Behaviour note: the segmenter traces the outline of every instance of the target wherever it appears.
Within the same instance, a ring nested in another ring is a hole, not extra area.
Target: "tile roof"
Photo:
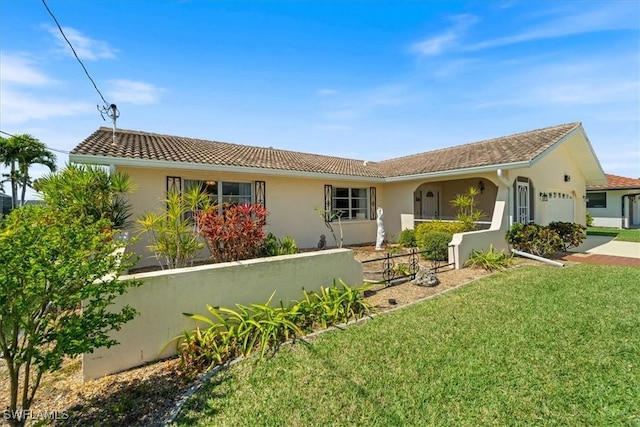
[[[571,123],[477,142],[408,156],[380,162],[387,176],[399,176],[457,170],[485,166],[506,164],[533,160],[573,130],[582,125],[579,123]]]
[[[607,184],[595,185],[588,185],[587,190],[602,190],[625,189],[640,189],[640,179],[629,178],[611,174],[606,174]]]
[[[147,160],[154,160],[281,170],[379,178],[448,171],[532,160],[579,126],[581,123],[571,123],[453,147],[377,162],[372,162],[269,148],[251,146],[127,130],[118,130],[116,144],[112,140],[112,129],[101,127],[71,151],[72,156],[79,155]]]

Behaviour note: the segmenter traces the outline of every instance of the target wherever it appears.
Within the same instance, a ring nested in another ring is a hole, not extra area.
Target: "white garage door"
[[[549,222],[557,221],[568,222],[574,222],[574,203],[575,201],[570,194],[559,192],[551,192],[549,195],[548,201],[543,203],[546,205],[546,217]]]

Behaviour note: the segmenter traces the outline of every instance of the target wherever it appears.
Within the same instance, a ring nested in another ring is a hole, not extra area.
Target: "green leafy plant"
[[[20,135],[15,135],[8,138],[0,137],[0,163],[10,167],[9,175],[5,175],[10,183],[13,204],[13,208],[20,206],[25,204],[26,191],[28,187],[32,187],[32,182],[29,173],[29,169],[36,164],[40,164],[48,167],[50,171],[56,171],[56,157],[54,153],[47,149],[46,145],[36,138],[29,134],[24,134]],[[21,194],[18,198],[18,192],[19,188]]]
[[[174,191],[169,192],[162,208],[155,212],[147,212],[137,221],[140,231],[147,234],[150,243],[147,247],[154,255],[161,267],[170,269],[185,267],[193,263],[193,259],[204,246],[203,242],[199,240],[199,236],[193,216],[200,210],[210,208],[210,200],[207,194],[198,187],[193,187],[181,193]]]
[[[520,223],[514,223],[507,234],[507,241],[512,245],[514,249],[531,253],[535,255],[544,256],[559,251],[563,246],[563,242],[558,233],[548,227],[541,226],[537,224],[530,224],[524,225]]]
[[[480,250],[472,250],[472,253],[468,260],[465,262],[465,266],[478,267],[488,271],[503,270],[510,266],[513,261],[512,255],[506,254],[503,250],[499,252],[496,251],[492,244],[491,244],[488,251]]]
[[[137,314],[129,305],[112,310],[115,298],[141,282],[118,280],[119,275],[133,264],[130,254],[116,254],[128,243],[114,238],[116,231],[111,230],[111,223],[105,219],[95,221],[89,216],[79,216],[74,208],[64,209],[52,206],[26,206],[12,211],[0,225],[0,334],[0,352],[6,364],[10,386],[8,411],[30,410],[44,373],[59,370],[64,359],[118,343],[108,333],[118,329]],[[12,418],[8,421],[14,425],[21,425],[26,421]]]
[[[99,166],[75,164],[69,164],[61,171],[49,174],[35,181],[34,187],[41,193],[46,204],[62,208],[72,208],[82,215],[91,216],[94,220],[109,219],[115,229],[125,229],[131,225],[131,207],[127,199],[127,195],[135,190],[135,186],[128,175],[121,173],[110,174],[108,170]]]
[[[261,251],[261,255],[267,257],[271,256],[295,254],[299,252],[299,250],[295,241],[292,237],[288,236],[283,237],[282,239],[278,239],[274,234],[268,233],[263,242]]]
[[[562,248],[565,252],[570,248],[579,246],[586,238],[586,227],[580,224],[565,222],[552,222],[547,226],[559,235],[563,243]]]
[[[469,231],[476,228],[475,222],[480,220],[486,214],[475,206],[477,205],[476,198],[480,193],[477,187],[470,186],[465,194],[457,194],[454,199],[450,202],[452,206],[456,207],[458,210],[456,216],[457,220],[464,224],[465,231]]]
[[[417,247],[416,236],[415,230],[409,229],[404,229],[400,234],[400,236],[398,242],[399,243],[401,247]]]
[[[224,203],[221,210],[216,206],[200,211],[197,215],[199,233],[203,236],[214,262],[227,262],[255,258],[260,255],[265,236],[264,226],[266,222],[267,211],[262,204],[240,204],[242,205]]]
[[[365,287],[351,287],[340,281],[340,288],[335,285],[329,288],[321,288],[320,294],[304,291],[304,299],[297,301],[290,307],[285,307],[281,301],[278,307],[270,306],[273,295],[264,304],[236,305],[235,309],[206,305],[210,317],[197,314],[183,313],[190,318],[202,322],[206,325],[205,329],[197,328],[175,339],[183,371],[190,375],[227,362],[237,356],[247,356],[255,352],[259,353],[261,359],[269,350],[275,350],[282,343],[319,327],[325,328],[331,325],[361,317],[372,310],[372,306],[364,300],[363,294]]]
[[[592,227],[593,225],[593,217],[590,211],[587,210],[586,212],[585,223],[587,227]]]
[[[448,258],[448,246],[452,238],[452,234],[446,232],[435,231],[423,234],[421,237],[420,244],[421,251],[427,251],[423,254],[423,258],[433,261],[446,261]]]

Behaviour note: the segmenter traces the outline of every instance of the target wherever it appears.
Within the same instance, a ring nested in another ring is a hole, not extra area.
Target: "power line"
[[[41,0],[43,4],[53,19],[57,26],[61,34],[71,49],[75,57],[82,67],[86,75],[91,82],[104,103],[105,107],[111,105],[106,101],[104,97],[98,88],[92,77],[90,75],[87,69],[79,57],[71,43],[68,39],[53,13],[47,5],[45,0]]]
[[[0,133],[26,142],[30,141],[18,135],[14,135],[0,130]],[[68,151],[52,148],[49,147],[45,145],[45,148],[51,151],[57,152],[63,154],[70,154],[70,152]]]
[[[104,103],[103,107],[97,106],[103,120],[105,120],[104,116],[105,114],[112,120],[113,126],[113,144],[116,145],[116,124],[117,118],[121,115],[115,104],[111,104],[107,102],[83,63],[76,52],[73,46],[65,34],[61,26],[53,13],[44,0],[41,1],[45,7],[57,26],[61,34],[71,49],[75,57],[80,64],[88,78]]]

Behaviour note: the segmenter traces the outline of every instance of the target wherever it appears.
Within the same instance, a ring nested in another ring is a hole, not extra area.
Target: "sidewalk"
[[[640,267],[640,243],[632,242],[619,242],[608,236],[587,236],[586,240],[577,247],[572,249],[570,254],[565,255],[560,259],[568,261],[606,265],[629,266]]]

